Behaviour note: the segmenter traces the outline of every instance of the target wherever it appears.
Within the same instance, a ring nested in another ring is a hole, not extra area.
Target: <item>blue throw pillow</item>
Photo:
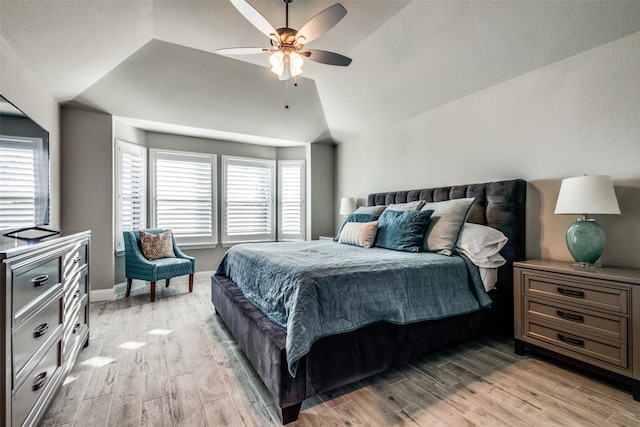
[[[429,220],[433,212],[432,210],[416,211],[401,211],[385,210],[379,219],[378,232],[374,246],[395,250],[411,252],[418,252],[420,251]]]
[[[356,213],[352,213],[346,217],[341,226],[337,234],[334,239],[334,241],[338,241],[342,230],[345,224],[349,222],[370,222],[378,220],[379,215],[374,214]]]

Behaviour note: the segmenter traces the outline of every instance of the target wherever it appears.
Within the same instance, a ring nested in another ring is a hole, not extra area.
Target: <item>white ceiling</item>
[[[171,131],[204,135],[218,135],[229,140],[280,145],[332,140],[339,142],[358,134],[410,117],[640,30],[640,1],[395,1],[342,1],[349,14],[335,27],[308,47],[329,50],[354,58],[350,67],[332,67],[307,61],[297,88],[279,81],[268,71],[266,55],[255,55],[233,58],[216,55],[216,48],[268,46],[267,38],[246,21],[227,0],[122,0],[48,0],[38,1],[0,0],[0,32],[5,40],[49,89],[58,102],[90,107],[124,118],[142,128]],[[299,29],[308,19],[336,2],[332,0],[295,0],[290,6],[290,27]],[[284,25],[284,5],[281,0],[249,0],[276,28]]]

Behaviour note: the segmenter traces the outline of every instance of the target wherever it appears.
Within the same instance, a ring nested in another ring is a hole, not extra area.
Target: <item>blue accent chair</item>
[[[195,258],[185,255],[179,248],[176,243],[175,239],[172,234],[173,248],[176,258],[163,258],[151,261],[146,259],[142,253],[140,243],[140,236],[139,231],[124,231],[123,233],[125,248],[125,275],[127,279],[126,298],[130,295],[132,280],[135,279],[149,281],[151,286],[150,295],[150,301],[154,303],[155,299],[156,281],[166,279],[165,287],[169,287],[170,278],[189,274],[189,292],[193,292],[193,285],[195,269]],[[159,234],[166,231],[165,229],[148,229],[143,231],[154,234]]]

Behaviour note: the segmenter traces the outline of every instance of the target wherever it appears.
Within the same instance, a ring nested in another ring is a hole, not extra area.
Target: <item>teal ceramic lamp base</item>
[[[569,251],[576,262],[584,267],[593,266],[603,253],[606,243],[606,239],[604,231],[600,225],[593,219],[577,219],[568,229],[566,235],[566,241]]]

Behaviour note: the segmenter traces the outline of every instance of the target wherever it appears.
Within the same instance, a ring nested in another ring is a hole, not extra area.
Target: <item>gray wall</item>
[[[49,133],[50,165],[50,192],[51,196],[50,215],[50,228],[60,229],[60,199],[61,195],[60,176],[60,112],[58,104],[49,92],[6,42],[4,38],[0,35],[0,94],[16,106],[42,127],[46,129]]]
[[[91,230],[91,290],[108,289],[113,287],[114,256],[113,225],[113,169],[112,158],[113,136],[112,116],[107,114],[84,111],[67,108],[61,109],[62,164],[62,228],[68,230]]]
[[[564,260],[571,260],[564,240],[564,232],[575,216],[553,214],[561,178],[586,174],[612,176],[622,212],[619,216],[595,216],[607,233],[608,246],[602,258],[603,265],[640,267],[640,114],[639,104],[640,94],[640,32],[489,88],[385,127],[376,129],[339,145],[337,155],[337,195],[357,197],[362,203],[370,192],[419,188],[517,178],[529,180],[527,208],[527,258],[543,257]]]
[[[331,236],[335,235],[334,215],[336,211],[335,206],[335,192],[334,145],[317,143],[315,144],[310,144],[307,148],[307,239],[317,239],[321,236]]]

